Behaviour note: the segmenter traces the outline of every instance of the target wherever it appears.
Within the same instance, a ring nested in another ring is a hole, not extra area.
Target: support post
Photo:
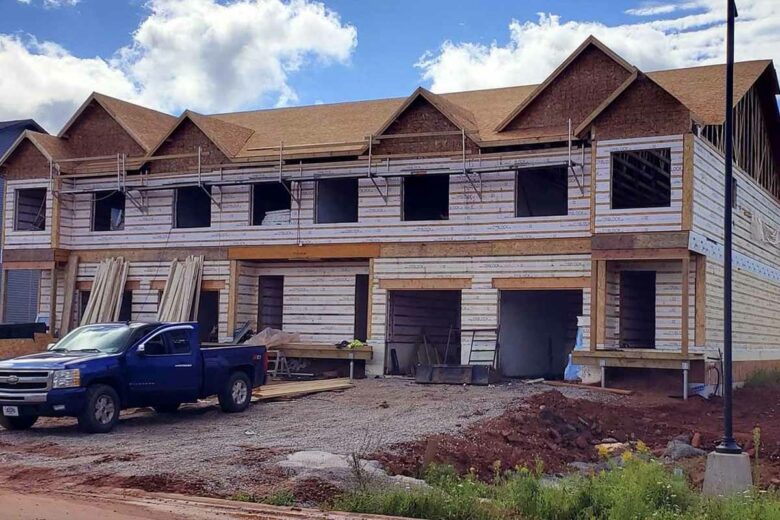
[[[57,271],[56,266],[51,268],[50,273],[51,283],[49,309],[49,329],[51,336],[57,337],[56,331],[57,321],[56,317],[57,313],[56,311],[57,293]]]
[[[236,328],[237,322],[237,307],[238,293],[239,271],[239,260],[231,260],[229,267],[228,296],[227,323],[227,333],[232,337]]]

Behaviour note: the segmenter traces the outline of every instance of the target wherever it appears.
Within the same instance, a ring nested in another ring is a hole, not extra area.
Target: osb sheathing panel
[[[44,178],[48,179],[50,174],[49,160],[43,155],[39,149],[28,140],[24,140],[16,149],[9,158],[5,164],[5,173],[9,179],[29,179]]]
[[[85,109],[77,120],[71,125],[66,134],[68,147],[73,157],[91,157],[122,154],[132,157],[143,156],[145,152],[141,147],[122,126],[113,119],[97,102],[93,101]]]
[[[507,126],[506,131],[514,131],[535,128],[556,127],[566,131],[568,119],[571,118],[573,127],[577,126],[620,86],[631,73],[593,45],[585,50],[558,76]]]
[[[157,151],[155,155],[159,156],[185,154],[196,154],[200,145],[202,155],[201,160],[203,165],[223,164],[229,161],[217,146],[189,119],[184,119],[180,125]],[[155,161],[151,162],[151,172],[176,172],[191,171],[197,168],[197,156],[184,158]]]
[[[689,110],[664,90],[644,76],[640,76],[632,85],[596,118],[594,122],[596,139],[601,140],[683,134],[691,130],[691,119]]]
[[[411,104],[388,128],[383,135],[406,134],[438,132],[457,132],[461,130],[425,99],[420,97]],[[402,154],[418,154],[437,152],[460,152],[463,148],[462,135],[436,136],[387,139],[374,146],[372,152],[377,155]],[[467,137],[466,142],[467,152],[477,153],[477,146]]]

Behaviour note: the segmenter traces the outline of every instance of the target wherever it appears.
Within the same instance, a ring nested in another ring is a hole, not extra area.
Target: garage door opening
[[[413,374],[418,363],[426,365],[446,363],[460,364],[461,291],[449,290],[399,290],[388,292],[387,347],[386,372],[393,374]]]
[[[500,324],[499,341],[501,345],[500,364],[502,375],[509,377],[529,378],[562,379],[567,362],[569,353],[573,350],[576,340],[577,318],[582,312],[582,290],[558,290],[532,291],[500,291]]]

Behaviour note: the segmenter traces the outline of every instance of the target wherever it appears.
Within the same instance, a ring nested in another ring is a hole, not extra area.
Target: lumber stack
[[[354,386],[348,378],[282,383],[265,385],[252,391],[252,402],[271,400],[282,398],[298,397],[311,394],[331,391],[346,390]]]
[[[120,311],[129,264],[123,257],[103,259],[97,266],[89,298],[80,323],[82,325],[115,321],[118,320]]]
[[[188,321],[197,319],[197,315],[203,271],[204,256],[190,256],[183,261],[173,259],[158,309],[157,320],[165,322],[175,322]]]

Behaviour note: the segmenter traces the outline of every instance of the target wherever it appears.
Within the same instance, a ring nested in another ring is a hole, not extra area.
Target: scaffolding
[[[471,190],[482,200],[484,174],[519,170],[529,167],[527,161],[519,160],[504,161],[503,157],[498,157],[499,164],[482,167],[483,153],[469,154],[467,143],[468,131],[462,130],[410,134],[370,135],[359,141],[352,141],[290,145],[280,141],[278,145],[248,148],[250,152],[278,152],[277,159],[258,162],[238,162],[231,165],[239,169],[254,167],[264,168],[260,175],[228,180],[223,177],[223,165],[213,165],[211,172],[204,172],[203,158],[209,155],[199,145],[194,152],[156,156],[129,157],[125,154],[62,159],[50,162],[50,187],[55,197],[70,194],[94,192],[94,188],[83,188],[57,189],[58,181],[74,184],[79,179],[106,177],[110,173],[106,166],[115,165],[116,191],[122,192],[133,205],[143,213],[148,211],[148,192],[198,186],[205,192],[215,205],[221,208],[221,187],[276,182],[281,184],[299,209],[301,198],[301,183],[321,180],[327,178],[367,178],[385,203],[389,202],[389,179],[433,172],[450,175],[463,175]],[[460,151],[449,153],[459,158],[457,166],[421,166],[391,170],[391,157],[376,158],[375,146],[385,140],[446,136],[460,136]],[[317,172],[323,169],[322,164],[304,164],[303,160],[295,157],[295,152],[340,147],[352,150],[361,149],[356,154],[356,165],[340,165],[339,168],[349,167],[353,171],[323,174]],[[146,166],[149,162],[196,158],[195,181],[149,183],[150,175]],[[584,195],[585,142],[579,142],[580,162],[574,159],[575,148],[571,120],[568,120],[567,161],[545,163],[545,166],[566,166]],[[219,180],[204,179],[204,173],[219,173]],[[220,189],[219,200],[210,191],[211,186]],[[128,179],[129,170],[138,170],[138,174]],[[359,164],[364,161],[366,165],[361,173]],[[80,166],[85,167],[83,173],[78,172]],[[63,174],[63,164],[67,170]]]

